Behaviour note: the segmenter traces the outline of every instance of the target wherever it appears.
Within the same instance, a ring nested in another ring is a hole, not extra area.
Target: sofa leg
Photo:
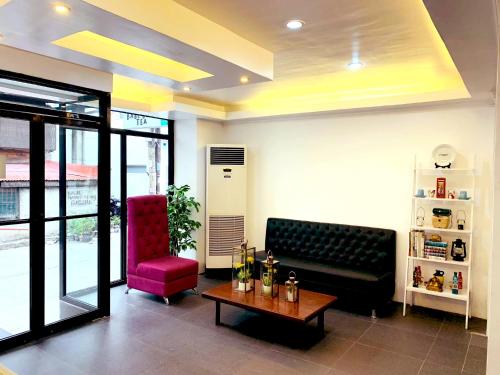
[[[126,291],[125,289],[125,294],[129,294],[129,292],[132,288],[127,287]]]
[[[166,305],[168,306],[170,303],[168,298],[167,297],[163,297],[164,300]]]
[[[195,287],[196,288],[192,288],[192,290],[195,295],[199,295],[199,292],[197,288]]]
[[[376,310],[377,309],[372,309],[371,316],[372,319],[377,319]]]

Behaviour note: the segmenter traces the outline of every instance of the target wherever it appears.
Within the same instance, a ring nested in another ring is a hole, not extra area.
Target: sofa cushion
[[[170,256],[163,256],[165,257],[156,258],[140,262],[137,268],[137,275],[149,279],[164,282],[175,280],[186,276],[198,274],[198,263],[197,261],[180,257]]]

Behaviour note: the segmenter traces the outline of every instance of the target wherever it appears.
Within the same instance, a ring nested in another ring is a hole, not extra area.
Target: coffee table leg
[[[324,333],[324,311],[320,312],[317,318],[317,327],[318,331],[322,334]]]
[[[216,325],[220,325],[220,302],[218,301],[216,301],[216,306],[215,319],[215,323]]]

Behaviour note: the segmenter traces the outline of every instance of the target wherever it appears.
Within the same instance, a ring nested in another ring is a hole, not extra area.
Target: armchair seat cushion
[[[136,272],[138,276],[161,282],[166,282],[176,280],[188,276],[198,274],[198,262],[194,260],[172,256],[164,256],[161,257],[143,261],[138,264]]]

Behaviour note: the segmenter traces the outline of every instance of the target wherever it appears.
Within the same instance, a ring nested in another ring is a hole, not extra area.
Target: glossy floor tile
[[[223,305],[221,316],[222,326],[214,325],[215,304],[189,291],[172,298],[170,306],[166,306],[161,298],[136,291],[124,295],[125,286],[111,289],[112,316],[48,338],[32,344],[0,355],[0,362],[20,375],[77,374],[107,375],[118,374],[150,375],[163,374],[253,374],[396,375],[430,375],[439,374],[480,375],[485,373],[487,341],[485,337],[464,330],[462,318],[437,311],[413,307],[407,317],[402,317],[400,305],[396,304],[375,320],[365,315],[331,308],[325,314],[325,337],[318,336],[314,321],[305,326],[282,321],[239,309],[235,307]],[[200,276],[200,291],[224,282]],[[485,328],[484,322],[473,318],[474,329],[480,332]]]

